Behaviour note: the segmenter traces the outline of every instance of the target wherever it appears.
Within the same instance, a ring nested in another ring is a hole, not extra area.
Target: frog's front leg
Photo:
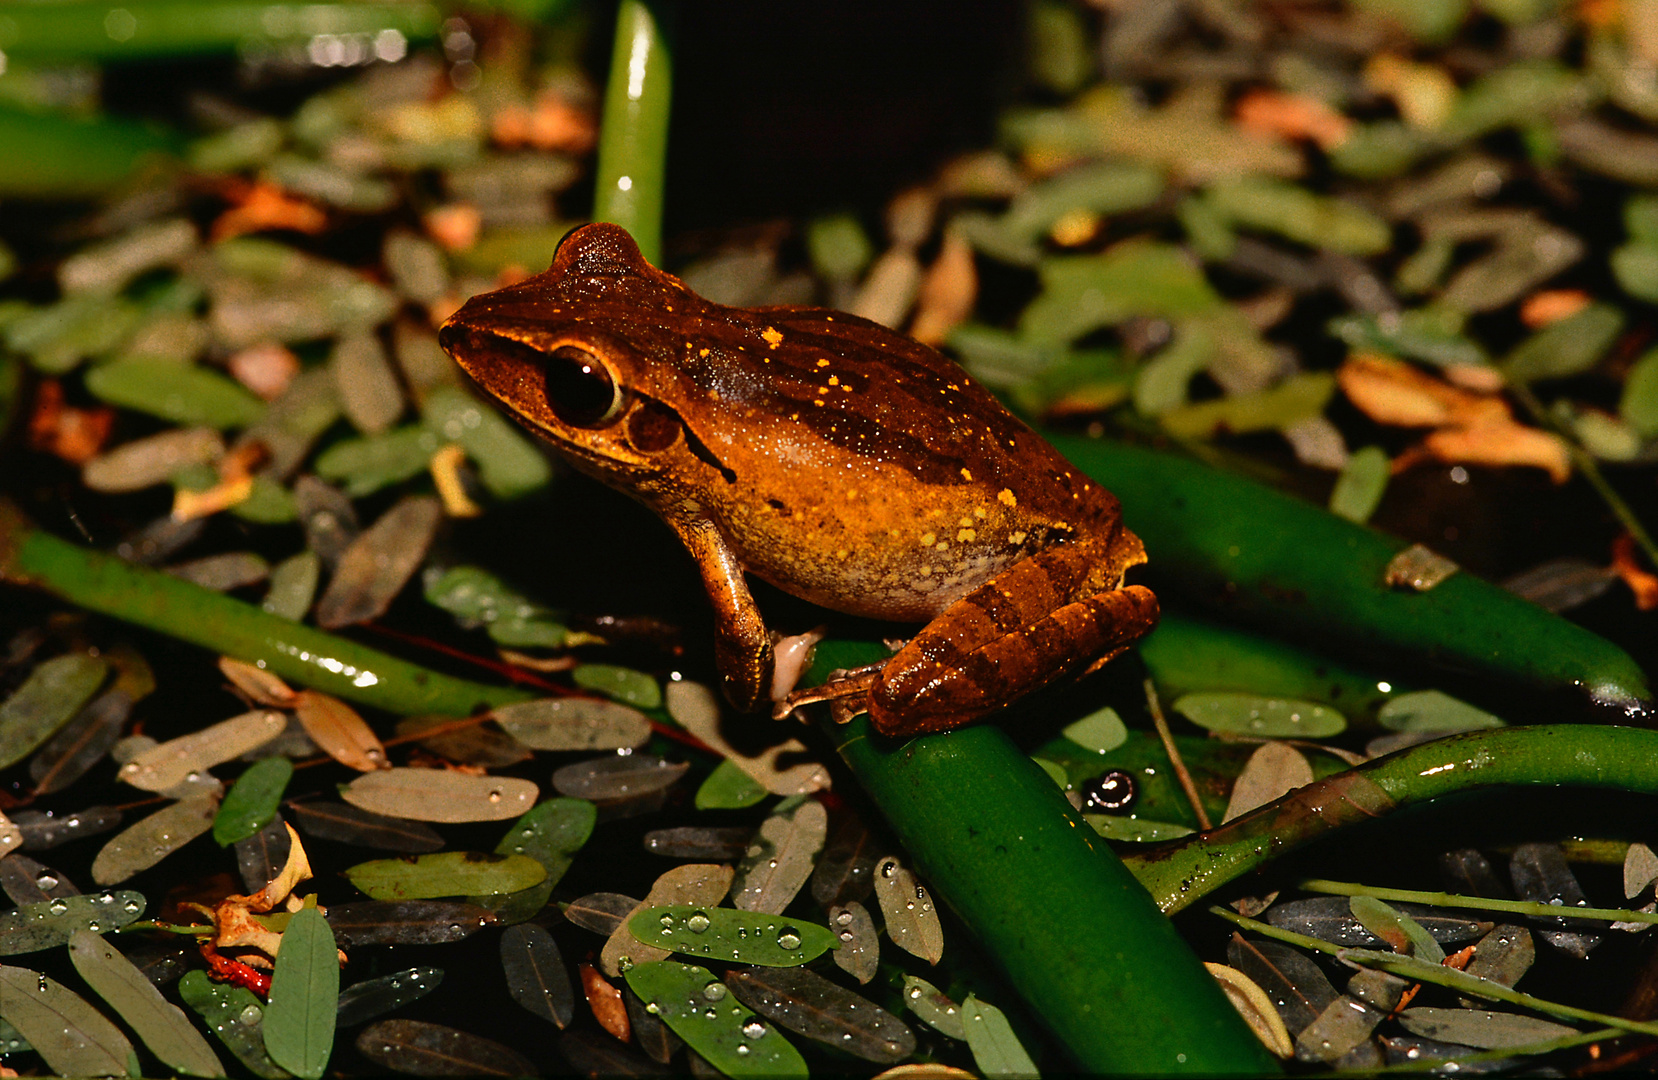
[[[1158,603],[1149,588],[1120,585],[1122,560],[1109,557],[1103,544],[1083,540],[1047,549],[1010,567],[945,610],[886,663],[868,693],[868,710],[875,728],[886,735],[907,736],[956,727],[1020,698],[1066,673],[1109,660],[1151,629],[1158,616]]]
[[[668,521],[695,560],[716,613],[716,659],[725,695],[735,708],[746,713],[757,710],[769,699],[768,691],[773,669],[773,650],[770,636],[747,585],[739,559],[717,526],[705,520]]]

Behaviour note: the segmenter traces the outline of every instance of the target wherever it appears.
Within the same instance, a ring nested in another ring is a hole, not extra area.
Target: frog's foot
[[[868,694],[888,661],[883,661],[854,669],[837,669],[821,684],[812,688],[792,692],[776,702],[773,709],[773,719],[779,720],[787,718],[803,706],[826,701],[831,703],[831,714],[836,723],[845,723],[861,712],[867,711]]]

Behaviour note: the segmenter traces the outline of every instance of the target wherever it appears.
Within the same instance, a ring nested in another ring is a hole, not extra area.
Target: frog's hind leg
[[[1050,549],[1011,567],[948,608],[887,663],[869,694],[869,711],[875,727],[886,735],[911,735],[955,727],[997,709],[1087,664],[1091,669],[1118,654],[1154,626],[1159,609],[1155,596],[1143,586],[1098,585],[1098,558],[1087,543]]]
[[[866,710],[868,695],[888,661],[884,660],[853,669],[841,669],[832,671],[824,682],[815,687],[792,692],[775,701],[772,714],[775,721],[785,719],[803,706],[824,701],[830,702],[833,720],[838,723],[846,723],[859,713]]]

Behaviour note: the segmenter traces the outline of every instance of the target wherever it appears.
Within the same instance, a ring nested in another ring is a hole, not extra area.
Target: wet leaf
[[[134,922],[142,915],[145,905],[144,897],[135,891],[105,891],[99,893],[62,897],[21,906],[12,911],[0,913],[0,955],[13,955],[41,951],[67,944],[76,932],[107,933]]]
[[[294,802],[287,807],[295,823],[308,834],[323,839],[360,846],[418,854],[440,850],[444,845],[444,839],[427,825],[409,819],[371,812],[348,804],[325,802]]]
[[[321,560],[315,552],[305,550],[278,563],[270,571],[268,590],[260,606],[267,612],[297,622],[303,619],[310,609],[315,596],[321,570]]]
[[[1191,835],[1194,831],[1191,827],[1176,823],[1137,818],[1127,818],[1112,814],[1085,814],[1084,819],[1099,835],[1109,840],[1142,843],[1153,843]]]
[[[1281,943],[1249,939],[1234,935],[1228,947],[1228,961],[1267,992],[1291,1037],[1309,1026],[1338,995],[1322,969],[1305,955]]]
[[[532,887],[545,879],[547,873],[539,861],[523,855],[503,855],[461,851],[450,851],[360,863],[343,871],[345,877],[358,889],[376,900],[405,900],[484,895],[503,895]]]
[[[892,1064],[903,1060],[915,1051],[915,1038],[909,1028],[885,1009],[808,970],[797,968],[728,972],[725,984],[742,1003],[778,1025],[861,1058],[881,1064]]]
[[[1468,975],[1489,980],[1504,986],[1515,986],[1523,975],[1530,969],[1535,959],[1535,948],[1530,931],[1524,927],[1511,924],[1501,924],[1477,941],[1473,958],[1464,970]],[[1465,999],[1462,1004],[1470,1007],[1473,1001]]]
[[[1567,377],[1583,373],[1593,367],[1611,345],[1623,327],[1624,317],[1619,309],[1607,304],[1591,304],[1575,314],[1550,323],[1520,343],[1502,362],[1501,366],[1508,380],[1518,382]]]
[[[1230,967],[1206,962],[1205,967],[1220,983],[1233,1005],[1266,1048],[1280,1059],[1288,1059],[1294,1055],[1294,1045],[1288,1030],[1264,990],[1242,972]]]
[[[604,1030],[615,1038],[624,1042],[631,1041],[631,1023],[622,988],[611,982],[589,963],[581,963],[579,969],[584,998],[594,1018]]]
[[[1231,692],[1189,693],[1175,700],[1171,707],[1199,726],[1211,731],[1262,738],[1289,738],[1312,739],[1327,738],[1340,733],[1346,726],[1346,719],[1335,710],[1313,702],[1274,698]]]
[[[867,984],[877,974],[879,961],[879,936],[869,912],[857,900],[849,900],[843,905],[829,907],[830,924],[840,943],[833,955],[836,965],[856,978],[862,984]]]
[[[133,1047],[121,1032],[84,999],[47,976],[28,969],[6,966],[0,968],[0,1013],[25,1038],[53,1072],[63,1076],[138,1076],[138,1061]]]
[[[332,1051],[339,989],[339,965],[334,936],[327,921],[315,907],[307,907],[292,915],[283,934],[281,951],[277,955],[263,1025],[265,1047],[273,1060],[296,1076],[311,1080],[321,1080]]]
[[[663,701],[661,688],[655,679],[645,673],[624,667],[606,664],[580,664],[572,671],[571,676],[576,685],[640,709],[652,709],[660,707]]]
[[[649,1005],[654,1005],[663,1021],[693,1049],[728,1077],[807,1077],[807,1066],[796,1050],[783,1036],[734,999],[706,968],[661,961],[637,964],[627,971],[627,984]]]
[[[536,1067],[527,1058],[500,1043],[456,1029],[428,1022],[398,1019],[379,1022],[364,1030],[355,1041],[356,1049],[376,1065],[396,1072],[422,1076],[493,1076],[512,1077],[536,1075]]]
[[[443,517],[440,502],[431,496],[409,496],[399,501],[351,543],[341,555],[327,589],[316,603],[315,622],[324,629],[336,629],[381,616],[422,562]]]
[[[734,873],[728,865],[688,864],[671,869],[656,879],[640,908],[687,905],[707,908],[717,906],[731,888]],[[610,935],[601,953],[599,966],[606,974],[614,977],[620,974],[624,959],[639,962],[661,960],[671,954],[668,950],[641,942],[630,934],[627,922],[638,909],[628,914]]]
[[[721,809],[740,809],[755,805],[767,798],[768,791],[728,758],[720,762],[699,787],[694,800],[695,807],[700,810]]]
[[[1401,693],[1389,699],[1378,712],[1378,720],[1383,727],[1393,731],[1449,733],[1459,731],[1503,727],[1502,719],[1439,691],[1427,690]]]
[[[504,581],[481,567],[463,565],[453,567],[425,584],[426,601],[452,613],[460,625],[469,627],[481,624],[498,644],[521,648],[559,648],[565,644],[569,633],[558,612],[538,604],[509,587]],[[445,365],[451,362],[444,356]]]
[[[1386,947],[1386,943],[1368,931],[1352,917],[1347,897],[1332,896],[1277,904],[1265,913],[1265,920],[1274,926],[1304,934],[1348,948],[1369,948]],[[1492,928],[1492,924],[1416,904],[1400,903],[1393,906],[1423,926],[1441,946],[1464,943],[1481,937]]]
[[[591,1031],[576,1030],[564,1032],[557,1044],[560,1055],[587,1076],[647,1077],[669,1076],[668,1071],[650,1060],[622,1046],[614,1038]]]
[[[209,369],[171,360],[134,357],[100,365],[88,372],[84,380],[87,391],[106,403],[145,413],[176,424],[226,428],[244,427],[261,418],[266,404],[232,380]]]
[[[104,757],[119,738],[132,709],[133,698],[117,686],[94,697],[30,759],[29,770],[36,796],[55,793],[69,787]]]
[[[251,765],[228,791],[216,815],[213,826],[214,840],[222,846],[228,846],[253,836],[276,819],[280,802],[294,770],[291,762],[285,757],[267,757]]]
[[[642,907],[642,901],[624,894],[607,892],[597,892],[584,895],[564,906],[564,914],[567,920],[575,925],[607,937],[616,931],[631,914]]]
[[[928,893],[911,872],[894,857],[888,856],[878,862],[875,871],[875,890],[887,929],[893,943],[908,952],[935,965],[942,957],[944,944],[940,920]]]
[[[610,750],[642,747],[651,735],[650,719],[634,708],[613,702],[587,698],[566,697],[543,699],[497,707],[490,713],[507,733],[525,746],[547,751],[575,751]]]
[[[1385,1014],[1345,994],[1332,1001],[1316,1019],[1296,1036],[1296,1059],[1309,1062],[1333,1062],[1367,1040]]]
[[[269,574],[269,565],[263,557],[251,552],[229,552],[222,554],[173,564],[163,568],[165,573],[213,591],[225,592],[263,582]]]
[[[23,834],[23,850],[46,850],[73,840],[106,832],[118,827],[122,819],[121,811],[113,807],[95,806],[59,816],[50,812],[34,811],[17,811],[10,816]]]
[[[403,395],[385,350],[376,334],[355,328],[338,338],[329,358],[329,367],[334,377],[343,409],[354,426],[368,434],[380,433],[390,427],[403,412]]]
[[[424,996],[437,988],[443,980],[443,970],[435,967],[417,967],[357,983],[341,990],[336,1015],[336,1028],[355,1026],[397,1009]]]
[[[528,1011],[562,1029],[568,1026],[574,1015],[574,990],[561,954],[552,936],[540,926],[530,922],[510,927],[503,933],[500,944],[500,953],[508,990],[515,1001]]]
[[[750,965],[774,967],[795,966],[809,962],[837,945],[836,936],[825,927],[772,914],[696,905],[647,906],[629,916],[627,926],[634,939],[674,952]]]
[[[544,486],[552,475],[546,456],[493,409],[482,405],[466,392],[454,387],[440,387],[428,395],[423,405],[425,426],[447,441],[461,445],[478,467],[480,480],[490,493],[499,499],[513,499]]]
[[[980,1071],[987,1079],[1001,1077],[1037,1077],[1038,1071],[1000,1010],[969,994],[961,1005],[962,1020],[967,1042]]]
[[[1658,879],[1658,853],[1644,843],[1632,843],[1627,850],[1623,866],[1623,885],[1625,897],[1630,900],[1636,898]]]
[[[498,820],[520,816],[534,804],[539,789],[533,782],[517,778],[469,775],[451,771],[400,767],[365,774],[343,788],[341,795],[348,803],[370,812],[424,821],[452,823]]]
[[[1314,778],[1311,766],[1304,755],[1294,747],[1281,742],[1267,742],[1253,752],[1235,781],[1223,821],[1230,821],[1312,782]]]
[[[479,903],[492,907],[503,924],[513,924],[532,917],[545,906],[554,888],[568,870],[576,853],[585,845],[597,820],[597,812],[593,804],[582,800],[555,798],[536,805],[510,827],[495,849],[497,854],[528,857],[537,861],[545,869],[545,878],[539,883],[505,898],[473,898]]]
[[[1519,898],[1567,908],[1587,906],[1587,896],[1557,843],[1525,843],[1514,849],[1509,862],[1509,877]],[[1599,934],[1584,932],[1595,928],[1597,924],[1562,917],[1537,920],[1542,925],[1560,927],[1540,931],[1544,941],[1578,959],[1582,959],[1603,940]]]
[[[1127,728],[1115,710],[1109,707],[1104,707],[1064,727],[1060,733],[1087,750],[1104,754],[1124,744],[1128,738]]]
[[[383,745],[368,725],[356,711],[340,699],[315,691],[307,690],[299,693],[294,704],[295,713],[309,736],[323,752],[348,767],[363,772],[369,772],[390,767]]]
[[[733,903],[740,910],[778,914],[784,910],[811,876],[817,854],[823,848],[827,831],[827,813],[822,804],[809,798],[788,814],[776,813],[761,824],[759,831],[738,868]]]
[[[102,660],[85,654],[72,653],[53,658],[38,665],[20,687],[0,704],[0,768],[9,768],[37,749],[73,718],[92,697],[107,676],[108,668]]]
[[[1478,1009],[1415,1007],[1406,1009],[1399,1014],[1399,1022],[1407,1031],[1441,1041],[1489,1049],[1516,1047],[1555,1040],[1578,1034],[1577,1029],[1556,1022],[1510,1013]]]
[[[329,905],[328,921],[340,946],[408,944],[425,945],[459,941],[485,927],[495,925],[493,912],[474,904],[452,901],[414,900],[410,901],[368,901]]]
[[[717,861],[732,861],[741,857],[746,850],[754,833],[753,829],[743,826],[722,827],[702,826],[683,826],[649,831],[643,838],[644,849],[649,853],[670,858],[681,858],[704,862]]]
[[[623,1000],[633,1041],[655,1062],[667,1064],[685,1044],[662,1021],[657,1014],[650,1011],[642,1000],[631,989],[623,987]]]
[[[80,891],[65,875],[18,852],[14,852],[0,860],[0,886],[17,909],[57,899],[81,895]]]
[[[211,829],[219,805],[216,797],[210,795],[195,797],[176,802],[133,824],[106,843],[93,860],[92,877],[96,884],[103,886],[117,883],[155,865],[168,855]]]
[[[966,1032],[959,1006],[930,983],[917,977],[905,974],[904,979],[904,1000],[908,1009],[939,1032],[951,1038],[965,1041]]]
[[[272,1061],[264,1049],[262,1028],[264,1005],[249,989],[212,982],[203,970],[187,971],[178,982],[181,999],[205,1021],[216,1037],[245,1067],[264,1080],[285,1080],[290,1074]]]
[[[1548,560],[1502,581],[1504,588],[1552,612],[1561,613],[1596,599],[1609,589],[1616,575],[1607,567],[1579,557],[1567,556]]]
[[[822,907],[868,898],[873,888],[873,868],[881,854],[876,836],[855,813],[846,812],[838,814],[834,828],[812,874],[811,887],[814,900]]]
[[[1161,412],[1159,419],[1165,429],[1173,435],[1184,438],[1210,438],[1222,431],[1238,434],[1285,428],[1320,416],[1335,390],[1335,377],[1322,371],[1295,376],[1270,389],[1173,407]]]
[[[635,798],[665,790],[689,770],[688,763],[671,763],[648,753],[592,759],[564,766],[553,772],[552,785],[561,795],[600,803]]]
[[[258,709],[157,745],[122,766],[118,773],[118,779],[146,791],[164,792],[186,782],[193,774],[202,773],[221,763],[232,760],[263,745],[282,733],[286,725],[286,716],[272,710]]]
[[[1388,587],[1418,592],[1425,592],[1435,587],[1454,574],[1460,568],[1453,561],[1420,544],[1413,544],[1399,552],[1390,559],[1385,569],[1383,580]]]
[[[225,1071],[209,1046],[177,1006],[167,1002],[141,971],[104,939],[89,931],[78,931],[69,942],[69,954],[77,972],[122,1018],[157,1058],[170,1068],[188,1076],[225,1076]]]

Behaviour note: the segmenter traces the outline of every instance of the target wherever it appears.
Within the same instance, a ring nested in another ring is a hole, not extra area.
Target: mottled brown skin
[[[709,303],[645,261],[625,229],[596,223],[567,236],[548,272],[472,299],[441,328],[440,342],[468,374],[526,427],[546,439],[575,466],[648,505],[675,531],[696,560],[716,610],[718,659],[729,699],[745,712],[764,705],[772,667],[772,640],[746,585],[745,572],[833,611],[927,625],[876,673],[847,679],[825,696],[854,695],[883,734],[906,735],[951,728],[986,714],[1070,671],[1099,666],[1153,627],[1158,607],[1149,589],[1121,584],[1126,568],[1146,561],[1142,544],[1120,521],[1119,504],[938,352],[874,323],[843,313],[809,307],[733,308]]]

